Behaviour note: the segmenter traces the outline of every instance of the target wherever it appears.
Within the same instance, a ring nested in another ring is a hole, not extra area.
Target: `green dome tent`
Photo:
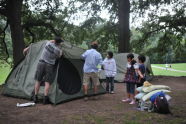
[[[84,63],[81,59],[81,55],[85,50],[82,49],[75,46],[73,46],[69,43],[65,42],[63,46],[62,47],[63,53],[63,57],[60,58],[55,66],[55,77],[53,82],[49,91],[49,98],[52,103],[55,104],[66,101],[81,97],[85,96],[84,95],[82,88],[82,84],[83,72],[82,73]],[[38,42],[30,45],[30,47],[29,51],[24,60],[19,63],[11,72],[6,80],[5,85],[3,89],[3,94],[5,95],[17,97],[30,99],[32,95],[34,88],[35,81],[34,78],[35,73],[37,65],[43,49],[47,41],[41,41],[43,42]],[[101,84],[98,88],[98,94],[100,94],[105,93],[105,89],[104,89]],[[43,96],[44,92],[44,86],[41,86],[40,89],[39,93],[39,97]],[[93,93],[92,89],[92,85],[90,85],[89,92],[90,95],[94,94]]]

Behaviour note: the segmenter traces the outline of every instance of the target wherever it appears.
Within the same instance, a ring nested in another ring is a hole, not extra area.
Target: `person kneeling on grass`
[[[127,98],[121,101],[126,102],[131,102],[128,104],[135,104],[135,98],[134,100],[135,90],[135,85],[138,79],[138,75],[137,77],[138,73],[140,77],[143,78],[143,76],[139,70],[139,66],[138,65],[134,59],[134,55],[130,53],[130,54],[127,55],[127,62],[128,60],[127,67],[127,71],[125,75],[124,81],[126,84],[127,94]]]
[[[114,92],[114,78],[116,74],[116,63],[114,58],[113,57],[113,52],[109,51],[107,54],[107,58],[105,58],[105,60],[103,62],[103,68],[105,72],[106,80],[106,89],[107,93],[109,93],[113,94]]]
[[[61,43],[64,42],[60,37],[55,37],[55,39],[51,41],[48,41],[45,46],[43,50],[40,58],[37,67],[35,75],[35,81],[36,79],[35,88],[34,86],[35,93],[33,97],[34,102],[37,103],[38,101],[38,96],[37,96],[39,91],[41,82],[44,80],[45,84],[44,95],[43,104],[48,104],[49,102],[48,94],[50,86],[53,81],[53,78],[55,73],[52,71],[54,71],[54,67],[56,59],[61,57],[62,53],[62,50],[60,48]],[[24,53],[26,53],[29,49],[30,48],[25,48],[23,52]]]

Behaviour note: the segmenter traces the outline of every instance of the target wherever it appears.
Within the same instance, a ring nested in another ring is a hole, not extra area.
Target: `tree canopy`
[[[23,57],[22,52],[23,48],[31,43],[46,39],[52,39],[54,35],[61,35],[65,40],[77,45],[82,46],[83,43],[88,44],[89,41],[98,40],[100,44],[100,51],[104,52],[107,50],[111,50],[115,52],[133,52],[151,56],[151,60],[156,63],[168,62],[181,62],[185,61],[183,53],[186,52],[186,10],[186,5],[185,0],[148,0],[144,1],[138,0],[130,0],[130,4],[128,0],[69,0],[66,2],[58,0],[1,0],[0,5],[0,58],[7,61],[12,56],[15,64]],[[81,12],[85,12],[87,17],[85,21],[78,25],[74,25],[71,20],[75,20],[74,15]],[[104,10],[108,10],[109,20],[105,19],[99,14]]]

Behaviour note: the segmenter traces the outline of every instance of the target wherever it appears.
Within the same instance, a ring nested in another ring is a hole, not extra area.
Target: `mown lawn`
[[[158,68],[152,67],[152,68],[154,75],[170,76],[186,76],[186,72],[178,72],[167,70],[160,69]],[[171,68],[176,70],[185,71],[186,71],[186,63],[180,63],[178,64],[171,64]],[[155,65],[153,66],[164,67],[165,69],[165,64],[151,64],[152,66]]]
[[[1,64],[0,69],[0,85],[4,83],[7,77],[11,70],[10,66],[8,65],[2,66]]]

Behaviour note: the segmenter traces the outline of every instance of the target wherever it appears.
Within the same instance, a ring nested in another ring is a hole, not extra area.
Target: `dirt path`
[[[38,104],[33,107],[17,108],[15,104],[20,103],[28,102],[27,100],[14,98],[10,97],[7,97],[0,95],[0,124],[42,124],[102,124],[114,124],[137,123],[142,123],[147,122],[145,123],[159,124],[163,124],[166,119],[170,123],[186,123],[186,98],[186,77],[155,77],[151,82],[154,84],[162,84],[170,86],[172,89],[172,93],[170,94],[173,98],[170,103],[172,112],[174,113],[174,117],[167,115],[163,115],[152,113],[137,111],[135,105],[130,105],[126,103],[121,103],[121,99],[125,97],[125,88],[124,84],[120,83],[121,84],[115,84],[115,94],[105,94],[100,96],[98,100],[90,100],[86,102],[81,99],[76,100],[54,106],[55,105],[46,105]]]

